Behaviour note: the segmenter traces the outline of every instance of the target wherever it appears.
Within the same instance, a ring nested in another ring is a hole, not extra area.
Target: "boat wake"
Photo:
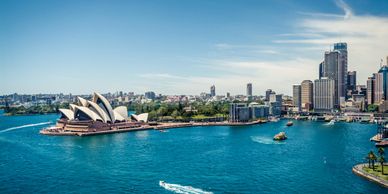
[[[159,181],[159,185],[167,190],[177,193],[184,194],[212,194],[212,192],[205,191],[203,190],[198,188],[194,188],[190,186],[184,186],[177,184],[173,184],[167,183],[163,181]]]
[[[53,123],[51,121],[49,122],[44,122],[32,124],[28,124],[15,127],[8,128],[0,131],[0,133],[2,133],[15,130],[18,129],[30,127],[45,125]]]
[[[273,138],[260,136],[251,136],[251,140],[258,143],[265,144],[284,144],[285,142],[274,141]]]

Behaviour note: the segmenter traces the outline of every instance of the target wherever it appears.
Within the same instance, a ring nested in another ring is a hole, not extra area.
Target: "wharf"
[[[65,131],[60,128],[54,127],[56,128],[50,128],[42,129],[39,133],[44,135],[59,136],[89,136],[109,134],[118,133],[129,132],[149,130],[160,130],[176,128],[192,127],[205,126],[244,126],[264,123],[267,121],[263,121],[259,120],[260,121],[246,122],[238,122],[234,123],[226,122],[217,122],[195,123],[160,123],[157,125],[142,125],[139,127],[127,128],[98,131],[73,132],[69,131]]]

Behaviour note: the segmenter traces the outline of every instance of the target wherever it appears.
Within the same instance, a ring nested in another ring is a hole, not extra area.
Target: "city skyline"
[[[1,76],[3,80],[0,90],[1,95],[15,93],[25,94],[48,93],[61,93],[86,94],[96,90],[101,92],[130,91],[141,93],[148,91],[165,94],[198,94],[208,91],[208,87],[215,84],[218,94],[246,94],[246,83],[252,83],[253,95],[263,95],[268,87],[279,93],[292,94],[291,85],[302,80],[315,80],[318,76],[318,64],[323,61],[325,51],[330,51],[334,42],[347,42],[349,52],[348,57],[349,71],[357,71],[357,84],[366,85],[367,78],[379,67],[381,58],[385,60],[388,53],[388,17],[384,11],[387,1],[331,1],[309,2],[305,1],[273,2],[247,2],[243,4],[228,2],[207,2],[185,3],[169,1],[164,5],[158,3],[134,2],[108,3],[98,1],[91,6],[88,2],[49,2],[45,1],[23,2],[3,1],[0,10],[0,24],[5,28],[0,34],[0,52]],[[266,11],[265,7],[274,7],[270,11]]]

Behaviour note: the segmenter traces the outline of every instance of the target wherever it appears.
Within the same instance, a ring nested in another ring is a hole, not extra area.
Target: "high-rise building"
[[[374,104],[374,89],[375,81],[374,77],[368,77],[367,84],[367,101],[368,105],[373,104]]]
[[[321,79],[324,75],[323,76],[324,72],[324,61],[320,63],[319,66],[319,79]]]
[[[275,94],[275,92],[270,89],[267,89],[265,95],[265,101],[269,101],[270,100],[270,96],[271,94]]]
[[[230,93],[228,91],[226,94],[226,98],[230,98]]]
[[[322,76],[334,80],[335,84],[335,93],[334,105],[337,109],[341,101],[345,101],[346,97],[347,83],[348,76],[347,72],[348,66],[348,58],[347,43],[334,43],[334,51],[325,52],[324,62],[322,66],[323,71]]]
[[[334,105],[335,107],[339,107],[339,103],[338,82],[338,70],[339,58],[340,54],[339,51],[332,51],[328,52],[325,52],[325,59],[324,66],[323,77],[325,77],[334,81],[335,85],[335,86],[334,93],[335,91]]]
[[[293,103],[294,107],[296,107],[298,111],[301,111],[301,85],[299,84],[294,84],[293,87]]]
[[[252,83],[248,83],[247,85],[247,89],[246,90],[248,98],[251,97],[252,97]]]
[[[311,110],[313,107],[313,92],[314,94],[313,86],[313,82],[309,80],[303,80],[301,84],[301,104],[302,110],[307,112]]]
[[[155,99],[156,95],[153,91],[147,91],[149,92],[145,92],[145,98],[153,100]]]
[[[356,84],[357,86],[356,79],[356,71],[349,71],[347,74],[347,89],[350,90],[355,91],[356,89]]]
[[[336,108],[335,105],[335,80],[324,77],[320,78],[322,79],[318,79],[314,81],[314,110],[317,112],[331,112]]]
[[[382,66],[378,72],[380,75],[381,73],[382,79],[382,99],[387,100],[388,100],[388,66],[384,65],[385,66]]]
[[[384,95],[383,80],[383,74],[381,73],[375,73],[373,74],[374,80],[374,87],[373,89],[374,93],[373,97],[374,101],[374,104],[378,104],[384,99]]]
[[[210,88],[210,95],[211,97],[216,96],[215,85],[212,85]]]
[[[339,57],[338,72],[338,91],[339,99],[344,98],[346,98],[346,92],[347,86],[348,80],[347,82],[348,74],[347,76],[348,70],[348,56],[347,43],[341,42],[339,43],[335,43],[334,46],[334,51],[339,51],[340,53]]]

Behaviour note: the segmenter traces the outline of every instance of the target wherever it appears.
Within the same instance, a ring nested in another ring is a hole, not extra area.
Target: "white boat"
[[[332,121],[331,119],[329,123],[326,124],[329,125],[334,125],[335,124],[335,120],[333,118]]]

